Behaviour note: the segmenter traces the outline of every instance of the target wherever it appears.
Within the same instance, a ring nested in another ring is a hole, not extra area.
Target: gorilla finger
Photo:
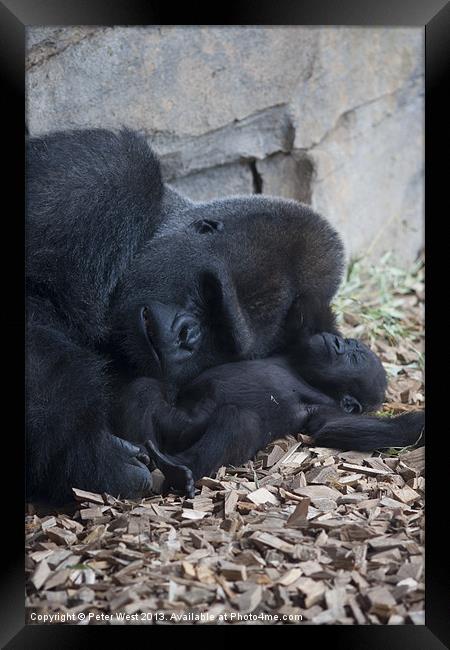
[[[139,459],[138,457],[134,456],[135,457],[131,457],[126,461],[127,465],[139,468],[140,469],[144,469],[148,471],[148,463],[146,464]]]
[[[126,440],[113,435],[111,437],[113,446],[118,450],[123,451],[127,453],[131,456],[135,456],[139,454],[140,448]]]
[[[137,455],[136,456],[137,459],[147,466],[150,464],[150,457],[145,447],[145,446],[140,444],[139,447],[139,451]]]
[[[129,482],[129,492],[131,497],[138,497],[150,495],[152,490],[152,478],[148,468],[141,464],[141,467],[130,467],[130,469],[127,473],[127,477]]]

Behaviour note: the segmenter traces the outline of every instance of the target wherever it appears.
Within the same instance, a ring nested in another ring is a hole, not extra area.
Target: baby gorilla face
[[[317,387],[321,387],[326,393],[331,393],[340,400],[342,408],[348,412],[358,412],[376,409],[383,401],[387,383],[385,371],[378,357],[365,345],[360,341],[353,339],[344,339],[336,335],[328,333],[322,333],[311,336],[302,348],[301,364],[301,374],[308,382]]]

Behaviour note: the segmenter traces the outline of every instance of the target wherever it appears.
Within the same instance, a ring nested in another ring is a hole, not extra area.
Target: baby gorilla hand
[[[194,480],[192,472],[187,466],[183,465],[174,457],[163,453],[158,449],[153,441],[148,440],[146,446],[152,459],[158,468],[164,475],[164,481],[162,490],[163,494],[169,491],[169,488],[172,488],[183,493],[189,498],[193,498],[195,494]]]

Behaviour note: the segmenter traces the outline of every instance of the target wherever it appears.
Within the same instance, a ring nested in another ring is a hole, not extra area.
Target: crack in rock
[[[329,136],[341,126],[343,122],[348,119],[350,115],[362,108],[366,107],[390,97],[396,96],[402,93],[407,85],[414,81],[418,78],[424,75],[417,75],[417,76],[409,79],[399,87],[392,91],[380,95],[374,98],[365,101],[342,112],[336,119],[333,125],[328,129],[326,131],[319,140],[301,149],[304,150],[309,151],[320,146]]]
[[[256,159],[249,160],[249,167],[252,175],[253,183],[253,194],[263,194],[263,180],[262,176],[258,171],[256,164]]]
[[[157,150],[164,165],[166,180],[188,175],[206,168],[240,161],[244,162],[254,159],[260,160],[271,154],[280,151],[289,152],[292,148],[295,134],[295,130],[286,104],[280,104],[254,113],[240,120],[236,120],[222,127],[198,136],[181,139],[177,141],[159,139]]]
[[[96,35],[104,31],[108,28],[94,27],[83,27],[81,28],[73,28],[69,30],[62,28],[53,32],[51,36],[40,41],[29,48],[26,55],[26,72],[30,71],[43,65],[50,59],[62,53],[70,47],[77,45],[81,42]],[[68,36],[64,38],[64,31],[68,32]]]

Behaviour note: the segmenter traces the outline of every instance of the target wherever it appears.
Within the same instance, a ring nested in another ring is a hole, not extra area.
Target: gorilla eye
[[[190,226],[199,234],[210,234],[217,231],[222,231],[224,227],[222,222],[206,219],[202,219],[192,223]]]
[[[341,338],[336,336],[334,338],[334,347],[336,351],[336,352],[341,353],[345,350],[345,345]]]
[[[362,407],[357,399],[350,395],[344,395],[340,402],[341,408],[347,413],[362,413]]]

